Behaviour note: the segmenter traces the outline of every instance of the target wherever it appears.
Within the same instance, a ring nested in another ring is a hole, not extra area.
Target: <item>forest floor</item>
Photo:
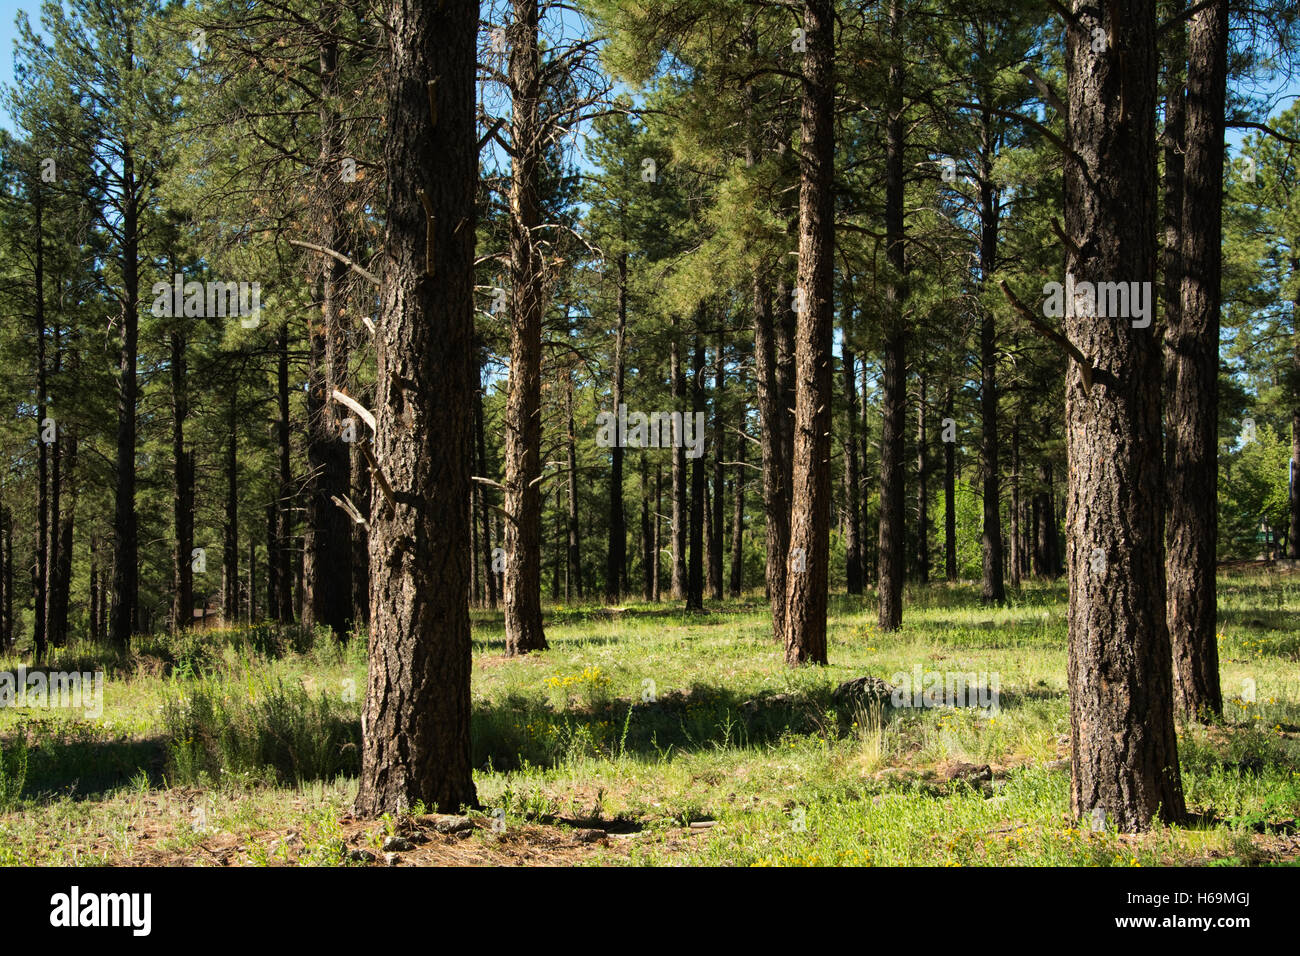
[[[363,641],[348,646],[266,626],[140,640],[126,658],[92,647],[64,648],[57,669],[107,672],[102,715],[32,707],[0,707],[0,864],[167,865],[1195,865],[1300,864],[1300,572],[1255,568],[1227,569],[1220,580],[1220,645],[1226,716],[1213,726],[1180,726],[1179,753],[1191,823],[1132,837],[1070,821],[1064,584],[1029,584],[1003,609],[982,608],[972,584],[909,588],[903,629],[890,635],[876,631],[874,598],[832,597],[828,668],[786,669],[761,594],[692,615],[660,605],[548,608],[548,652],[505,659],[501,615],[475,611],[473,750],[480,807],[461,818],[426,815],[420,806],[402,818],[364,822],[352,818],[365,673]],[[897,685],[933,674],[974,674],[978,687],[998,692],[959,707],[872,706],[835,699],[837,685],[867,674]]]

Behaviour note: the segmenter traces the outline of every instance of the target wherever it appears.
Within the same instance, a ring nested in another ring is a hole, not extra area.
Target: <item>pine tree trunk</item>
[[[827,608],[831,490],[831,410],[833,402],[833,337],[834,315],[833,282],[834,230],[834,21],[831,0],[804,0],[804,18],[807,46],[802,65],[798,285],[800,300],[795,339],[795,411],[790,544],[792,563],[787,574],[785,656],[787,665],[827,664]]]
[[[725,382],[724,344],[720,334],[717,346],[713,401],[713,428],[714,440],[708,443],[713,452],[713,475],[711,505],[711,524],[709,533],[708,589],[713,600],[719,601],[723,599],[725,502],[725,483],[726,435],[724,428],[722,411]]]
[[[918,580],[923,584],[928,584],[931,562],[929,544],[928,483],[927,440],[927,393],[925,376],[922,371],[918,376],[917,451],[917,537]]]
[[[692,460],[690,478],[691,484],[689,514],[689,556],[686,605],[687,610],[703,610],[703,595],[704,581],[703,564],[705,497],[706,476],[704,459],[702,454]],[[691,387],[693,412],[702,412],[704,408],[704,397],[701,379],[704,368],[704,348],[698,332],[694,342]]]
[[[491,509],[487,499],[487,487],[480,483],[475,482],[479,502],[482,528],[481,542],[487,591],[487,605],[490,610],[496,610],[498,601],[498,576],[494,569],[493,554],[494,544]],[[476,387],[473,395],[475,438],[477,449],[477,469],[479,477],[488,477],[487,468],[482,388]],[[475,383],[481,380],[481,368],[480,374]]]
[[[1002,604],[1006,599],[1003,571],[1004,559],[1000,507],[999,421],[997,373],[997,336],[995,315],[991,308],[982,308],[980,320],[980,360],[981,378],[980,401],[982,434],[981,441],[983,528],[981,541],[983,557],[982,600],[989,604]],[[980,261],[981,284],[987,286],[997,266],[997,244],[999,215],[992,175],[992,143],[991,116],[984,116],[979,190],[981,218]]]
[[[879,627],[885,632],[901,627],[905,556],[905,531],[904,444],[906,405],[906,339],[902,313],[905,294],[904,205],[905,182],[904,173],[903,68],[897,62],[890,64],[888,74],[885,189],[886,254],[891,268],[886,290],[885,314],[886,328],[883,375],[879,539],[878,549]],[[892,33],[899,29],[901,20],[900,0],[891,0],[889,19]]]
[[[943,442],[944,454],[944,479],[945,519],[944,523],[945,577],[947,581],[957,581],[958,571],[956,547],[955,490],[956,479],[955,468],[955,454],[956,444],[955,440]],[[955,423],[953,388],[949,386],[945,393],[944,418]]]
[[[46,423],[48,410],[44,281],[43,192],[37,185],[34,189],[35,243],[34,282],[35,286],[34,304],[36,343],[37,411],[37,532],[35,564],[33,583],[33,657],[36,662],[43,661],[47,648],[48,557],[49,513],[49,466],[50,442],[46,441]]]
[[[191,627],[193,610],[193,454],[186,451],[184,430],[189,410],[186,350],[186,338],[178,328],[169,335],[172,395],[172,448],[174,463],[173,506],[173,586],[172,633]]]
[[[673,601],[687,600],[687,530],[688,520],[686,460],[684,447],[678,439],[672,450],[672,467],[671,476],[673,507],[671,531],[672,537],[672,558],[671,597]],[[677,332],[678,319],[674,318],[673,323],[674,327],[670,353],[670,382],[674,410],[687,414],[682,406],[685,393],[685,384],[681,366],[681,349]]]
[[[1220,0],[1192,16],[1190,23],[1182,220],[1181,309],[1167,330],[1169,374],[1172,389],[1167,396],[1166,428],[1168,625],[1173,652],[1175,707],[1187,717],[1201,720],[1223,713],[1216,632],[1217,459],[1219,344],[1221,295],[1223,171],[1229,17],[1227,0]]]
[[[573,399],[575,393],[571,369],[566,375],[567,384],[566,401],[567,423],[567,434],[566,438],[568,478],[567,523],[567,559],[568,581],[580,600],[584,595],[581,559],[581,540],[578,508],[577,481],[576,434]],[[566,598],[571,598],[571,594],[566,594]]]
[[[289,624],[295,621],[295,567],[292,522],[293,479],[291,466],[289,388],[289,351],[287,321],[279,327],[277,338],[277,403],[278,409],[277,430],[278,478],[279,495],[276,504],[276,570],[278,607],[274,615],[279,622]]]
[[[618,257],[617,321],[614,344],[612,387],[613,411],[615,418],[615,440],[611,450],[611,468],[609,490],[609,535],[605,581],[605,598],[608,603],[617,603],[620,596],[620,584],[625,574],[626,550],[626,523],[623,499],[623,484],[624,436],[621,431],[620,405],[624,400],[624,358],[627,300],[627,258],[625,254]]]
[[[225,626],[232,627],[238,624],[239,605],[238,492],[237,456],[238,392],[236,387],[230,394],[225,454],[225,470],[226,486],[223,549],[223,622]]]
[[[744,532],[745,526],[746,462],[748,438],[741,435],[737,440],[735,476],[733,480],[733,511],[729,581],[729,593],[732,598],[738,598],[743,590],[744,564]],[[743,433],[747,415],[743,406],[738,415]],[[744,395],[744,382],[742,378],[737,391]]]
[[[514,20],[510,27],[509,83],[512,103],[512,141],[516,153],[512,158],[510,237],[510,266],[512,286],[512,311],[509,376],[505,426],[505,562],[504,590],[506,651],[511,656],[547,648],[540,605],[541,569],[540,542],[541,526],[540,453],[541,431],[541,331],[544,306],[541,256],[535,233],[540,224],[539,181],[543,148],[539,116],[540,82],[537,0],[513,0]]]
[[[127,143],[122,160],[122,252],[121,259],[123,291],[119,356],[115,476],[113,581],[108,640],[118,648],[125,651],[138,624],[138,535],[135,497],[136,481],[136,434],[138,328],[139,224],[138,193],[133,149]],[[133,59],[133,44],[128,33],[127,56]]]
[[[1080,363],[1071,362],[1067,383],[1069,626],[1069,688],[1072,759],[1071,808],[1080,821],[1102,814],[1121,832],[1146,830],[1157,812],[1164,821],[1178,820],[1185,814],[1172,712],[1172,658],[1166,622],[1161,437],[1161,354],[1152,328],[1134,328],[1129,318],[1101,318],[1067,301],[1065,332],[1092,368],[1089,390]],[[1084,0],[1071,0],[1079,25],[1067,31],[1068,121],[1066,143],[1075,158],[1065,164],[1065,231],[1078,247],[1067,251],[1067,273],[1078,282],[1152,282],[1155,277],[1155,0],[1132,0],[1124,7],[1097,7]]]
[[[386,265],[377,338],[375,457],[380,465],[371,512],[371,615],[368,689],[363,715],[364,748],[356,809],[366,819],[406,811],[419,801],[432,810],[454,813],[477,804],[470,754],[471,647],[468,593],[470,456],[473,433],[474,332],[473,301],[477,163],[475,116],[477,5],[466,0],[444,0],[440,8],[394,0],[388,10],[390,57],[385,153],[387,222],[385,240]]]
[[[843,361],[846,408],[844,451],[846,583],[847,593],[851,595],[861,595],[863,590],[863,576],[861,546],[861,494],[858,449],[858,414],[856,364],[856,356],[846,341],[843,347]]]
[[[787,447],[784,440],[782,423],[787,414],[787,405],[777,372],[776,332],[770,290],[765,281],[756,275],[753,284],[755,351],[755,368],[760,427],[763,508],[765,520],[765,579],[775,638],[784,642],[785,603],[790,511]]]

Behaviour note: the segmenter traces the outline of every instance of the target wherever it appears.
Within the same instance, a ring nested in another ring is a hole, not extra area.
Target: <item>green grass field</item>
[[[439,833],[421,806],[402,818],[366,823],[349,816],[360,758],[360,698],[365,686],[364,649],[268,626],[139,640],[128,659],[91,647],[64,648],[55,669],[107,672],[101,718],[70,709],[0,708],[0,864],[382,865],[385,838],[412,837],[393,860],[402,863],[813,865],[1244,865],[1300,861],[1300,574],[1250,570],[1220,579],[1220,641],[1226,714],[1216,725],[1180,727],[1179,754],[1192,823],[1131,837],[1070,820],[1064,586],[1029,585],[1006,609],[981,608],[971,585],[908,590],[904,629],[888,636],[875,630],[874,599],[831,598],[830,667],[789,670],[781,661],[761,594],[693,616],[661,606],[555,607],[548,611],[549,652],[506,660],[500,616],[475,611],[473,748],[480,807],[465,833]],[[894,707],[836,703],[831,694],[844,681],[867,674],[889,681],[920,671],[974,673],[998,689],[998,707]]]

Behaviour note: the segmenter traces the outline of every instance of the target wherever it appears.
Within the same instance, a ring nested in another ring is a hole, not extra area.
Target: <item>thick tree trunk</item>
[[[799,275],[800,303],[795,340],[795,412],[790,545],[791,564],[787,579],[785,658],[787,665],[827,664],[827,610],[831,492],[831,440],[833,389],[834,124],[834,20],[831,0],[805,0],[803,13],[808,49],[804,56],[801,105]]]
[[[890,267],[885,306],[886,335],[884,347],[878,562],[878,620],[881,631],[893,631],[901,626],[905,557],[905,479],[904,444],[907,397],[906,382],[906,336],[903,317],[906,266],[904,244],[904,171],[903,66],[895,61],[888,69],[885,189],[886,252]],[[891,0],[889,17],[892,33],[901,27],[900,0]]]
[[[1208,718],[1223,713],[1216,632],[1217,454],[1219,343],[1221,295],[1223,170],[1229,16],[1227,0],[1219,0],[1191,17],[1186,117],[1180,313],[1167,332],[1172,390],[1167,397],[1166,429],[1168,622],[1174,661],[1174,694],[1177,710],[1191,718]]]
[[[394,0],[388,10],[390,55],[386,146],[386,267],[377,344],[375,456],[379,464],[371,516],[371,617],[368,688],[363,717],[364,750],[356,809],[363,818],[402,813],[421,800],[427,808],[453,813],[477,805],[470,754],[471,647],[468,593],[470,458],[473,421],[474,341],[473,300],[477,162],[475,118],[476,41],[479,7],[468,0],[444,0],[440,8]]]
[[[541,572],[540,551],[541,333],[545,305],[541,255],[535,234],[540,225],[539,184],[543,148],[539,115],[541,88],[538,41],[538,0],[513,0],[514,19],[510,27],[509,83],[512,103],[512,162],[510,234],[510,264],[512,287],[512,314],[508,390],[505,427],[505,509],[508,516],[505,529],[505,584],[504,589],[506,652],[512,656],[546,648],[540,601]]]
[[[1072,760],[1071,808],[1076,819],[1104,818],[1123,832],[1146,830],[1157,813],[1168,822],[1185,815],[1172,710],[1172,657],[1165,617],[1164,494],[1161,448],[1161,355],[1151,327],[1135,328],[1128,317],[1102,317],[1076,302],[1066,302],[1065,332],[1092,368],[1090,389],[1082,365],[1072,361],[1067,379],[1069,610],[1069,684]],[[1132,0],[1125,6],[1098,7],[1085,0],[1072,0],[1071,9],[1080,22],[1067,33],[1068,120],[1066,128],[1065,231],[1077,246],[1067,251],[1067,274],[1077,282],[1152,282],[1155,277],[1155,0]]]

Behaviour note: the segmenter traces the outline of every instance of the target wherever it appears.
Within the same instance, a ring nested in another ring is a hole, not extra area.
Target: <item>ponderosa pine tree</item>
[[[475,115],[478,5],[467,0],[446,0],[439,6],[394,0],[388,7],[389,44],[386,168],[386,265],[377,340],[375,487],[370,523],[371,611],[368,687],[363,716],[364,748],[356,811],[367,818],[405,811],[417,802],[448,813],[477,803],[470,759],[469,503],[475,354],[473,290],[478,154]]]
[[[1103,817],[1123,832],[1146,830],[1155,817],[1171,822],[1185,815],[1172,710],[1172,657],[1165,617],[1164,502],[1161,445],[1161,353],[1152,327],[1128,315],[1101,317],[1081,294],[1065,304],[1065,335],[1077,353],[1067,376],[1069,615],[1069,670],[1072,763],[1071,808],[1076,819]],[[1155,0],[1133,0],[1125,6],[1097,7],[1084,0],[1072,0],[1066,37],[1068,100],[1065,172],[1066,274],[1076,282],[1138,283],[1134,296],[1150,293],[1155,276],[1156,183],[1155,179],[1156,35]]]

